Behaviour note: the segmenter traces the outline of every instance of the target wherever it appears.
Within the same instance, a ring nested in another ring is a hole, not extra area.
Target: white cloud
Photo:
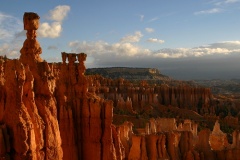
[[[92,42],[88,42],[84,41],[82,42],[74,41],[69,43],[69,47],[73,49],[72,50],[71,52],[76,52],[76,53],[80,52],[84,52],[89,54],[97,59],[104,58],[105,56],[105,58],[109,56],[114,57],[127,57],[140,56],[149,54],[150,51],[147,49],[142,49],[142,48],[137,46],[130,43],[118,43],[110,44],[106,42],[102,41]]]
[[[64,5],[62,6],[58,6],[54,8],[55,9],[49,11],[48,19],[52,20],[54,22],[50,23],[46,22],[42,23],[41,24],[38,30],[38,33],[39,37],[52,38],[56,38],[60,36],[62,31],[62,22],[66,17],[68,13],[70,10],[70,6]]]
[[[43,22],[39,28],[38,32],[37,30],[39,36],[41,37],[56,38],[60,36],[62,30],[61,23],[57,22],[54,22],[50,24],[46,22],[44,24]]]
[[[154,56],[156,57],[167,58],[175,58],[194,57],[201,57],[211,55],[228,55],[240,52],[240,41],[226,41],[228,42],[224,42],[214,43],[209,45],[192,48],[185,48],[167,49],[161,49],[159,50],[154,52]]]
[[[163,74],[180,78],[188,79],[205,78],[210,78],[208,77],[217,78],[220,76],[224,78],[229,77],[233,77],[240,76],[236,73],[239,73],[239,65],[238,61],[240,52],[240,41],[232,41],[220,42],[198,47],[192,48],[171,48],[161,49],[154,51],[140,47],[136,44],[124,43],[117,43],[111,44],[103,41],[93,42],[83,42],[75,41],[68,44],[71,49],[71,52],[79,53],[82,52],[86,53],[88,56],[86,64],[87,68],[102,67],[152,67],[159,68]]]
[[[195,15],[208,14],[212,14],[221,12],[222,10],[218,8],[214,8],[212,9],[199,11],[194,13]]]
[[[60,5],[54,8],[54,9],[49,11],[49,19],[54,21],[61,22],[65,19],[67,15],[70,10],[70,6],[64,5],[60,6]]]
[[[18,19],[10,15],[5,14],[0,12],[0,40],[9,41],[9,39],[13,38],[16,33],[21,31],[23,28],[23,26],[22,21],[21,21]]]
[[[165,42],[166,41],[154,38],[150,38],[146,41],[148,42],[155,43],[160,43],[160,44]]]
[[[153,33],[154,31],[154,29],[152,28],[145,28],[145,30],[149,33]]]
[[[125,65],[127,60],[131,65],[131,61],[135,61],[143,62],[147,61],[150,63],[154,61],[165,59],[174,59],[200,57],[211,56],[226,55],[230,56],[231,54],[235,54],[240,53],[240,41],[230,41],[215,43],[203,46],[192,48],[169,48],[161,49],[154,51],[144,48],[137,46],[139,45],[128,43],[129,42],[124,43],[120,42],[121,43],[116,43],[110,44],[104,41],[90,42],[82,41],[84,42],[74,41],[69,43],[69,47],[71,48],[71,52],[79,53],[80,52],[84,52],[94,59],[93,64],[97,65],[99,64],[103,65],[112,64],[116,63]],[[156,39],[152,41],[157,41]]]
[[[229,50],[233,50],[240,49],[240,41],[225,41],[221,42],[215,43],[205,46],[202,47],[215,48],[225,48]]]
[[[121,42],[139,42],[142,36],[143,36],[141,32],[140,31],[136,31],[134,35],[128,35],[122,38],[121,37]]]

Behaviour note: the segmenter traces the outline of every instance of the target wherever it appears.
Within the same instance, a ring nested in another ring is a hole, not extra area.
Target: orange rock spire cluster
[[[239,155],[240,149],[240,134],[237,130],[233,134],[233,144],[228,144],[225,133],[223,134],[217,122],[212,133],[210,130],[203,130],[197,134],[197,125],[190,120],[186,120],[177,127],[175,119],[162,118],[150,119],[142,133],[138,135],[133,133],[133,124],[125,121],[122,125],[116,126],[112,124],[113,118],[113,106],[115,105],[117,109],[125,109],[132,114],[136,114],[136,111],[145,111],[152,110],[144,104],[149,103],[157,103],[167,105],[189,106],[193,104],[195,110],[200,109],[201,112],[212,113],[208,102],[210,95],[209,90],[201,89],[193,89],[185,87],[173,88],[164,85],[159,87],[152,88],[143,82],[141,87],[134,87],[129,84],[125,84],[123,79],[114,81],[93,77],[86,77],[84,74],[86,69],[84,63],[87,56],[85,53],[70,53],[62,52],[62,63],[48,63],[41,60],[40,55],[42,51],[40,45],[36,39],[37,35],[36,31],[39,25],[39,16],[35,13],[25,13],[23,19],[27,37],[22,47],[20,59],[7,59],[0,56],[0,160],[5,159],[24,160],[22,159],[38,160],[125,160],[186,159],[196,160],[213,159],[240,159]],[[196,103],[202,98],[201,108],[196,107],[201,105]],[[222,141],[215,144],[214,139]]]
[[[116,159],[116,157],[122,157],[122,153],[118,149],[118,153],[115,148],[120,145],[116,136],[112,135],[117,131],[114,131],[114,127],[112,126],[113,106],[112,101],[105,100],[98,97],[93,93],[88,92],[88,82],[84,74],[85,70],[84,62],[86,59],[86,54],[82,53],[77,54],[73,53],[68,53],[62,52],[63,64],[54,67],[59,68],[59,77],[57,81],[56,80],[57,85],[55,93],[56,93],[57,106],[58,110],[59,118],[59,128],[61,133],[62,141],[63,155],[63,159],[110,159]],[[79,63],[74,63],[77,59]],[[94,150],[94,154],[92,153]]]
[[[88,94],[88,83],[84,74],[86,69],[84,63],[86,59],[86,54],[82,53],[79,54],[62,52],[63,63],[56,64],[52,64],[42,61],[40,55],[42,51],[40,45],[36,39],[39,22],[39,16],[35,13],[25,13],[23,18],[24,22],[24,29],[27,30],[27,38],[22,46],[20,59],[9,60],[1,58],[0,67],[1,82],[0,87],[1,88],[0,97],[1,101],[0,106],[0,158],[43,160],[41,159],[54,160],[69,159],[73,160],[82,159],[116,159],[116,157],[122,157],[122,153],[120,150],[120,143],[114,133],[118,133],[112,125],[113,106],[111,101],[104,100],[94,95],[94,92]],[[116,152],[115,146],[119,148]],[[78,59],[78,63],[74,62]]]

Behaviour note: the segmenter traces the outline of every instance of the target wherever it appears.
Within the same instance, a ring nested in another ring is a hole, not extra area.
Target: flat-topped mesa
[[[39,43],[36,38],[37,37],[37,33],[36,30],[37,30],[39,26],[39,22],[40,16],[39,18],[38,14],[31,12],[25,12],[23,17],[24,29],[25,30],[27,31],[26,34],[27,39],[24,41],[22,49],[20,51],[21,54],[20,59],[22,63],[26,64],[30,62],[40,62],[44,61],[39,56],[42,52],[42,48],[41,48]]]

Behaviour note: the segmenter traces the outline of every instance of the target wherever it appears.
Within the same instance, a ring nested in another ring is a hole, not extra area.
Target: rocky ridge
[[[141,80],[158,81],[167,81],[171,80],[168,76],[161,74],[159,70],[155,68],[140,68],[122,67],[111,67],[107,68],[90,68],[86,69],[86,75],[100,75],[106,78],[116,79],[121,78],[128,80],[137,81]]]

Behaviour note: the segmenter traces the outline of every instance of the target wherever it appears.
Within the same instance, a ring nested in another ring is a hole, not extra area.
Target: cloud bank
[[[61,5],[56,7],[52,10],[49,11],[47,18],[48,19],[54,22],[49,23],[47,22],[41,23],[41,24],[38,30],[38,35],[39,37],[50,38],[56,38],[60,36],[62,31],[62,21],[66,18],[68,13],[70,10],[70,6],[65,5]]]
[[[154,51],[149,50],[130,43],[118,43],[110,44],[106,42],[102,41],[92,42],[87,42],[85,41],[81,42],[77,41],[69,42],[69,46],[72,50],[72,52],[85,52],[93,57],[97,57],[95,58],[99,60],[97,61],[104,60],[107,56],[120,57],[124,56],[126,58],[130,58],[137,55],[139,57],[137,58],[142,57],[143,59],[148,58],[179,58],[200,57],[212,55],[227,55],[236,54],[240,52],[240,41],[230,41],[215,43],[209,45],[196,47],[194,48],[167,48],[161,49]]]
[[[137,55],[139,59],[139,57],[145,58],[148,57],[149,59],[154,58],[177,58],[196,57],[200,57],[212,55],[228,55],[235,54],[240,52],[240,41],[225,41],[191,48],[164,48],[157,50],[152,50],[138,46],[135,42],[139,42],[143,36],[139,30],[132,35],[128,35],[122,38],[119,42],[110,44],[110,43],[103,41],[94,41],[90,42],[82,41],[83,42],[75,41],[69,42],[69,46],[73,52],[85,52],[95,58],[99,61],[103,60],[107,57],[111,56],[115,57],[119,57],[123,56],[126,58],[130,58]],[[156,43],[164,43],[164,40],[154,38],[150,38],[146,41]]]
[[[90,42],[84,41],[73,41],[69,43],[69,47],[71,48],[71,52],[85,52],[91,60],[91,62],[87,62],[86,64],[88,68],[101,67],[150,67],[159,68],[165,74],[178,79],[196,79],[227,78],[240,77],[237,73],[239,73],[240,64],[239,64],[238,60],[240,57],[240,41],[227,41],[219,42],[201,46],[190,48],[163,48],[156,50],[152,50],[138,46],[135,39],[135,41],[129,42],[122,41],[115,43],[110,44],[104,41],[94,41]],[[135,35],[141,35],[136,33],[132,35],[138,37],[138,41],[140,41],[139,36]],[[152,39],[152,41],[158,41],[156,38],[156,40]]]

